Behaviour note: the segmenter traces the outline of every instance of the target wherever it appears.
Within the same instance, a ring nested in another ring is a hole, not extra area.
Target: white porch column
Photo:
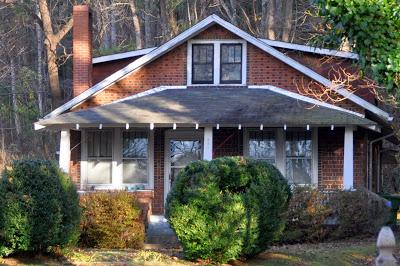
[[[71,156],[70,145],[70,131],[68,130],[62,130],[61,133],[60,141],[59,160],[59,166],[65,173],[69,173],[70,160]]]
[[[204,130],[204,143],[203,160],[209,161],[213,159],[213,127],[205,127]]]
[[[354,128],[352,127],[347,127],[345,128],[344,139],[344,152],[343,173],[343,185],[344,189],[350,189],[354,187],[353,183],[354,177],[354,149],[353,134]]]

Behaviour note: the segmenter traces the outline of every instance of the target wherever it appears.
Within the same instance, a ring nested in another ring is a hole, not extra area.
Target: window
[[[311,184],[312,182],[312,135],[310,131],[292,132],[288,131],[290,132],[286,132],[285,150],[286,154],[286,177],[291,183],[300,184]]]
[[[276,164],[276,147],[275,136],[274,132],[268,131],[249,131],[249,156],[255,159],[260,160],[264,160],[272,164]]]
[[[101,131],[88,131],[87,134],[88,163],[88,167],[87,178],[89,184],[110,184],[112,181],[111,177],[112,175],[112,132],[107,130],[103,130]]]
[[[192,59],[192,84],[212,84],[214,79],[214,44],[193,44]]]
[[[148,184],[148,165],[149,167],[148,158],[148,147],[149,145],[148,134],[144,132],[125,131],[123,134],[123,184],[135,184],[139,183],[144,184]]]
[[[242,83],[242,44],[221,44],[221,55],[220,78],[220,83]]]

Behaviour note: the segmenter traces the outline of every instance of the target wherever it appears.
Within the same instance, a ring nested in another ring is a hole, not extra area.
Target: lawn
[[[273,265],[279,266],[294,265],[298,266],[307,265],[320,266],[331,265],[371,265],[376,256],[376,251],[374,239],[368,239],[360,241],[347,241],[316,244],[291,245],[274,247],[255,258],[244,262],[240,261],[233,262],[234,265],[243,266],[266,266]],[[0,259],[0,264],[13,265],[90,265],[94,264],[101,265],[166,265],[170,266],[181,265],[203,265],[206,263],[196,262],[198,263],[182,260],[182,254],[178,251],[168,251],[164,252],[128,250],[106,250],[84,249],[75,249],[66,253],[63,257],[57,258],[53,258],[46,256],[30,256],[22,255],[4,259]]]

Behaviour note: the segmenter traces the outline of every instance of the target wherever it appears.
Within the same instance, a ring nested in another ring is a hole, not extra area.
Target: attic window
[[[238,39],[222,40],[217,39],[215,40],[196,39],[188,41],[187,72],[187,85],[195,85],[199,86],[206,85],[246,85],[247,44],[245,40]]]
[[[221,61],[220,83],[242,83],[242,44],[221,44],[221,58],[220,63]]]
[[[214,62],[214,48],[213,44],[194,44],[193,47],[192,70],[193,75],[192,78],[192,84],[212,84],[214,79],[213,68]]]

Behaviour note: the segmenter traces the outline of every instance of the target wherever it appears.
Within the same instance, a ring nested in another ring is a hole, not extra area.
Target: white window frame
[[[199,40],[194,39],[187,42],[187,86],[208,86],[212,85],[227,86],[242,86],[247,84],[247,41],[240,39],[229,39],[217,40],[215,39]],[[192,48],[193,44],[212,44],[214,48],[214,59],[213,61],[214,65],[213,72],[214,73],[213,78],[213,84],[192,84]],[[242,44],[242,83],[231,83],[233,84],[225,83],[220,83],[220,70],[221,44]]]
[[[121,128],[106,128],[102,130],[113,130],[112,157],[112,180],[111,184],[88,184],[88,174],[87,176],[88,167],[87,162],[88,162],[87,139],[87,131],[100,130],[98,129],[82,129],[81,132],[81,179],[80,190],[88,190],[94,188],[95,190],[124,189],[138,184],[123,184],[123,166],[122,151],[123,143],[122,132],[125,130]],[[150,190],[154,189],[154,131],[141,128],[133,128],[128,131],[137,131],[148,132],[148,147],[149,151],[148,156],[148,184],[139,184],[144,185],[144,190]]]
[[[165,132],[164,145],[164,205],[166,202],[167,196],[171,189],[169,180],[170,170],[171,172],[170,166],[171,162],[170,161],[170,148],[169,144],[171,139],[184,140],[200,140],[202,146],[201,153],[201,158],[203,158],[205,146],[204,143],[204,129],[192,130],[183,129],[181,130],[168,130]]]
[[[131,129],[127,130],[122,130],[121,135],[121,143],[122,141],[121,150],[121,158],[122,164],[124,163],[124,159],[122,154],[123,150],[123,133],[126,132],[137,132],[142,133],[140,132],[146,133],[148,139],[147,156],[147,167],[148,183],[145,184],[141,183],[124,183],[123,180],[123,175],[122,178],[121,183],[126,187],[143,186],[143,184],[145,188],[151,188],[153,187],[152,178],[149,177],[151,177],[154,170],[153,159],[152,155],[153,145],[150,135],[153,131],[146,130],[142,129]],[[136,159],[134,158],[126,158],[127,160],[132,159]],[[123,166],[122,169],[123,171]]]
[[[276,155],[275,164],[277,168],[282,174],[284,177],[286,174],[286,154],[285,147],[286,135],[286,131],[281,128],[265,128],[265,126],[263,130],[275,131],[276,151]],[[296,184],[299,185],[307,185],[318,186],[318,128],[312,128],[312,145],[312,161],[311,165],[312,169],[311,184]],[[249,132],[254,131],[261,130],[256,128],[245,128],[243,136],[243,152],[245,157],[249,157]],[[301,128],[297,128],[293,131],[301,131]],[[305,127],[303,131],[306,131]]]

